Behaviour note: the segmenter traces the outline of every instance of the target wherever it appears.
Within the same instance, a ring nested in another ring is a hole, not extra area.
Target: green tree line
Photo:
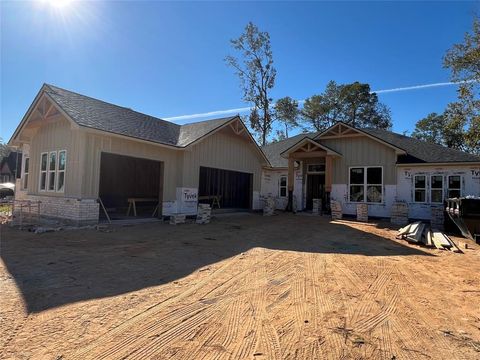
[[[323,92],[308,97],[302,104],[290,96],[286,96],[274,101],[271,95],[277,73],[274,64],[269,34],[260,30],[250,21],[239,38],[231,40],[233,49],[237,51],[238,57],[230,55],[225,58],[228,65],[233,67],[240,80],[240,86],[243,92],[243,100],[252,105],[250,113],[245,119],[257,134],[261,145],[265,145],[272,132],[274,121],[280,125],[272,141],[281,140],[288,137],[293,129],[300,128],[305,131],[322,131],[338,121],[342,121],[356,127],[370,127],[388,129],[392,128],[391,110],[378,99],[377,94],[371,91],[369,84],[357,82],[346,84],[338,84],[334,81],[330,81]],[[424,140],[440,144],[449,147],[480,154],[480,103],[479,96],[480,74],[480,21],[475,17],[472,32],[466,34],[463,43],[453,45],[444,58],[444,67],[451,70],[451,81],[458,83],[458,100],[449,104],[442,114],[431,113],[425,118],[418,121],[411,136]]]

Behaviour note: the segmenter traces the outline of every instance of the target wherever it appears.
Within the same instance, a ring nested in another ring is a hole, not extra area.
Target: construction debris
[[[391,217],[390,219],[391,223],[396,224],[402,226],[404,226],[408,224],[408,204],[403,202],[397,202],[392,205],[391,210]]]
[[[197,224],[206,224],[210,223],[211,217],[211,206],[208,204],[203,204],[199,203],[198,206],[196,221]]]
[[[269,196],[264,199],[263,217],[264,216],[270,216],[274,215],[275,207],[275,200],[273,197]]]
[[[448,250],[456,252],[462,252],[455,244],[447,235],[440,231],[436,229],[432,231],[430,225],[424,223],[419,221],[414,223],[409,224],[399,230],[397,237],[413,243],[420,244],[430,247],[434,247],[438,249],[444,250]]]
[[[343,216],[341,203],[339,201],[331,200],[330,205],[331,211],[331,215],[333,220],[338,220],[342,219],[342,215]]]
[[[177,213],[178,214],[174,214],[170,215],[170,218],[169,223],[172,225],[182,224],[185,223],[186,219],[186,215],[185,214]]]
[[[312,202],[312,214],[317,215],[321,215],[322,213],[322,199],[313,199]]]
[[[368,222],[368,205],[366,204],[357,204],[356,211],[357,209],[357,221],[364,222]]]

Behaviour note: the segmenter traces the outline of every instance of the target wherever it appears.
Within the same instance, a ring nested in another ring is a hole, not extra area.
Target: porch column
[[[332,184],[332,179],[333,175],[332,173],[333,169],[332,158],[330,155],[326,155],[325,160],[325,191],[329,193],[331,192]]]
[[[326,207],[327,211],[330,211],[330,194],[332,189],[333,167],[333,160],[332,156],[326,155],[325,160],[325,195]]]
[[[290,157],[288,159],[288,176],[287,180],[288,188],[288,202],[286,210],[292,212],[293,210],[293,200],[294,180],[294,159]]]

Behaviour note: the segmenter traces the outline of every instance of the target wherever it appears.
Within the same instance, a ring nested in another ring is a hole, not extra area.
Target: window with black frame
[[[426,202],[426,176],[424,175],[415,175],[414,178],[414,202],[422,202],[422,203]]]
[[[379,203],[383,202],[383,171],[382,167],[351,167],[349,174],[349,198],[350,202],[356,202]]]
[[[448,198],[457,198],[461,197],[461,176],[459,175],[453,175],[448,177]]]

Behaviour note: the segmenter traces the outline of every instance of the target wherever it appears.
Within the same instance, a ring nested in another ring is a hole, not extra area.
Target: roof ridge
[[[453,151],[465,154],[467,154],[475,156],[480,157],[479,155],[469,153],[463,150],[449,147],[445,145],[432,142],[416,138],[412,136],[402,134],[389,130],[377,128],[368,128],[370,129],[383,131],[388,132],[394,135],[425,144],[430,146],[434,146],[440,148],[444,150]]]
[[[144,113],[138,111],[131,108],[126,107],[119,105],[87,95],[81,94],[77,92],[62,88],[52,84],[44,83],[44,85],[48,87],[52,91],[56,92],[55,88],[72,93],[73,94],[80,96],[100,102],[113,106],[140,114],[154,119],[160,121],[177,126],[181,126],[180,125],[157,117]]]

